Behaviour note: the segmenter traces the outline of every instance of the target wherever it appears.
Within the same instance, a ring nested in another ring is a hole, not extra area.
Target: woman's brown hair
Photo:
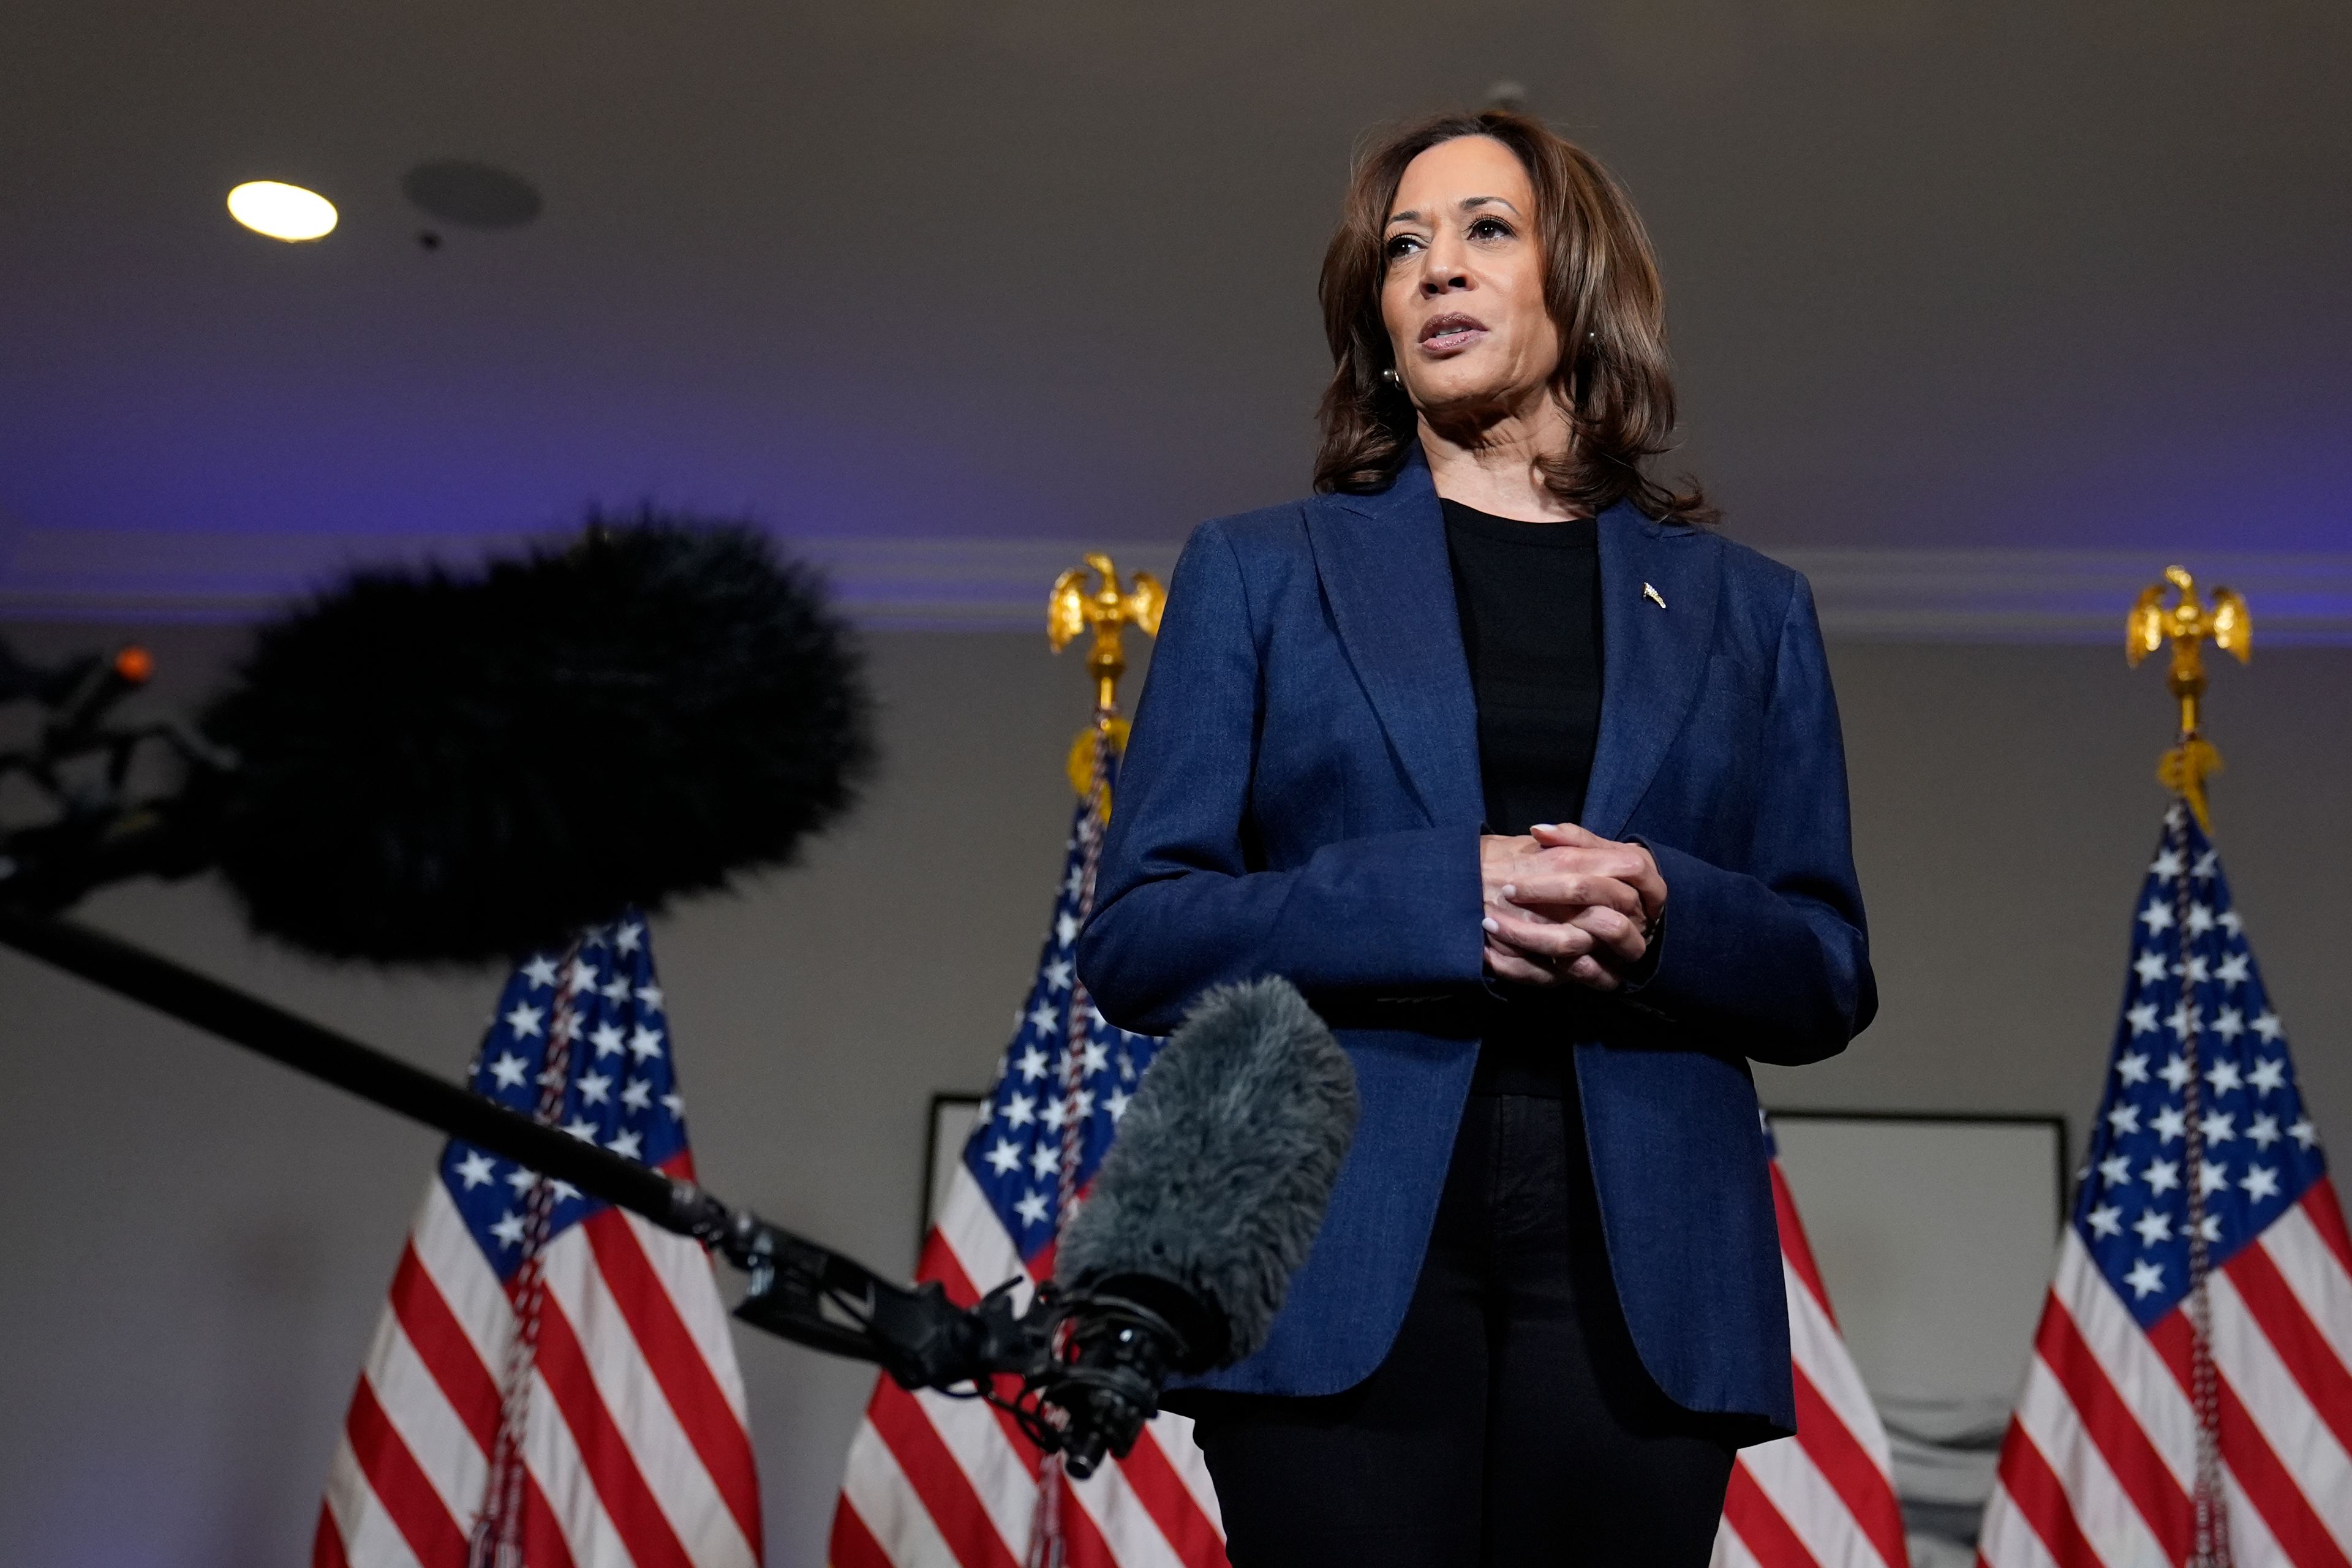
[[[1546,486],[1562,504],[1593,515],[1625,498],[1654,518],[1675,523],[1708,523],[1719,518],[1694,481],[1672,489],[1644,473],[1645,460],[1669,448],[1676,403],[1665,344],[1661,282],[1648,236],[1624,192],[1592,156],[1525,115],[1489,110],[1434,117],[1404,128],[1363,149],[1354,163],[1339,225],[1326,253],[1318,291],[1335,366],[1319,408],[1322,437],[1315,471],[1318,491],[1384,489],[1402,468],[1416,433],[1415,413],[1403,390],[1382,377],[1393,358],[1380,304],[1389,212],[1407,164],[1428,148],[1459,137],[1488,136],[1512,150],[1528,174],[1536,198],[1540,242],[1547,247],[1546,301],[1564,348],[1553,386],[1570,416],[1575,438],[1564,458],[1543,462]]]

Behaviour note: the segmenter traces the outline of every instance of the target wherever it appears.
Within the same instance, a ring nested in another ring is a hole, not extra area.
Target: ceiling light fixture
[[[230,191],[226,203],[231,214],[242,226],[268,237],[289,242],[317,240],[333,230],[339,221],[336,207],[323,196],[299,186],[273,181],[255,181],[239,184]]]

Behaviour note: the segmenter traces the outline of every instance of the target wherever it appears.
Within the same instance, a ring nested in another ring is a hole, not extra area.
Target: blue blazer
[[[1392,1343],[1416,1282],[1478,1051],[1472,995],[1483,981],[1479,841],[1484,815],[1475,716],[1439,503],[1418,451],[1384,493],[1327,495],[1201,525],[1179,562],[1124,763],[1078,968],[1100,1009],[1119,1027],[1164,1035],[1203,986],[1268,974],[1286,975],[1333,1018],[1357,1070],[1362,1118],[1322,1229],[1265,1348],[1202,1386],[1301,1396],[1341,1391],[1370,1375]],[[1603,837],[1646,843],[1669,889],[1655,965],[1573,1048],[1608,1255],[1625,1318],[1646,1370],[1684,1407],[1795,1424],[1782,1278],[1765,1146],[1748,1059],[1801,1064],[1836,1054],[1875,1012],[1875,994],[1852,855],[1842,738],[1811,594],[1801,574],[1709,531],[1659,523],[1622,503],[1598,519],[1604,700],[1583,825]]]

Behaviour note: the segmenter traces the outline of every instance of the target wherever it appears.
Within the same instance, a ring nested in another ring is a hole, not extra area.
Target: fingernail
[[[1489,932],[1499,931],[1499,922],[1492,917],[1484,917],[1481,923],[1484,930]]]
[[[1503,884],[1499,891],[1505,897],[1515,897],[1517,892],[1516,884]]]
[[[1556,827],[1556,824],[1544,823],[1532,825],[1530,831],[1551,831]]]

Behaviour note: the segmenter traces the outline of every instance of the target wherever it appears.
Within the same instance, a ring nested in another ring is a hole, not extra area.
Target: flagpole
[[[1087,805],[1077,823],[1081,873],[1075,917],[1082,926],[1092,911],[1101,846],[1111,809],[1111,781],[1130,727],[1119,715],[1117,687],[1127,668],[1122,635],[1129,624],[1155,637],[1166,595],[1154,577],[1145,573],[1134,574],[1132,589],[1122,590],[1115,564],[1105,553],[1089,552],[1083,566],[1061,573],[1048,594],[1047,631],[1049,645],[1056,655],[1085,629],[1094,633],[1086,666],[1097,689],[1092,721],[1075,739],[1066,763],[1070,779]],[[1066,1546],[1062,1526],[1062,1506],[1068,1485],[1063,1458],[1058,1452],[1042,1458],[1025,1568],[1066,1568]],[[1062,1044],[1063,1104],[1073,1107],[1084,1081],[1081,1049],[1090,1036],[1093,1005],[1083,981],[1074,975]],[[1056,1214],[1056,1234],[1072,1213],[1087,1121],[1073,1112],[1063,1125]],[[1084,586],[1089,570],[1099,579],[1093,592]]]
[[[2201,736],[2201,700],[2207,685],[2201,647],[2208,639],[2245,664],[2251,658],[2252,621],[2242,597],[2217,584],[2210,607],[2200,602],[2192,575],[2176,564],[2166,569],[2166,582],[2145,589],[2126,620],[2126,659],[2132,667],[2170,643],[2168,689],[2179,706],[2175,745],[2160,757],[2156,775],[2176,799],[2168,816],[2167,848],[2171,858],[2180,1055],[2187,1074],[2183,1084],[2185,1187],[2189,1226],[2189,1289],[2183,1305],[2191,1329],[2190,1394],[2197,1431],[2193,1547],[2189,1568],[2232,1568],[2221,1447],[2219,1377],[2212,1357],[2209,1237],[2207,1233],[2201,1061],[2192,915],[2196,867],[2189,824],[2209,834],[2211,823],[2203,782],[2223,766],[2219,752]],[[2169,609],[2161,603],[2167,583],[2179,594]]]

